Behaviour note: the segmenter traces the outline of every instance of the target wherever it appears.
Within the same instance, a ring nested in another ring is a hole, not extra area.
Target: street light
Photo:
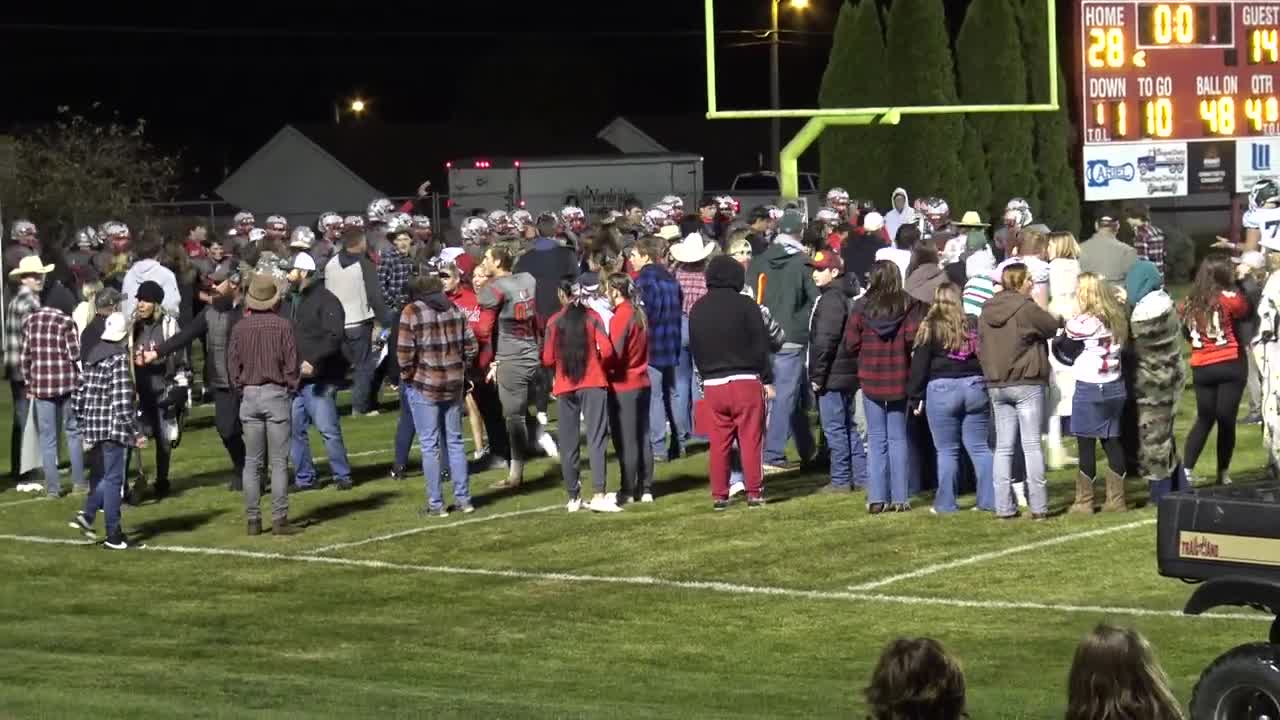
[[[361,99],[355,99],[350,104],[350,109],[354,114],[359,115],[366,110],[366,103]]]
[[[779,8],[781,0],[771,0],[770,59],[771,108],[775,110],[780,109],[781,104],[780,97],[779,56],[780,41],[779,32]],[[770,157],[775,170],[779,170],[778,165],[781,146],[781,122],[779,118],[771,118],[771,129]],[[808,8],[808,0],[788,0],[788,6],[793,10],[802,11]]]

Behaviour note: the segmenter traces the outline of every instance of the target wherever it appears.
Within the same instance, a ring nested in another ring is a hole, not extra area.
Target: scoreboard
[[[1241,191],[1258,178],[1271,175],[1271,150],[1275,147],[1276,169],[1280,172],[1280,89],[1275,80],[1280,71],[1280,3],[1245,0],[1190,0],[1182,2],[1079,0],[1077,56],[1086,200],[1186,195],[1189,191]]]

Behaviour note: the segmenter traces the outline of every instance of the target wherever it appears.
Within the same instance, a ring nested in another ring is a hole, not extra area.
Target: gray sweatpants
[[[606,440],[608,428],[608,391],[603,388],[584,388],[576,391],[557,396],[559,449],[563,477],[568,495],[572,499],[580,496],[580,486],[578,466],[579,456],[580,414],[585,422],[585,431],[594,490],[598,494],[603,493],[606,485]]]
[[[518,462],[524,462],[529,457],[530,437],[529,427],[533,420],[528,411],[529,406],[534,397],[539,364],[536,358],[505,358],[500,360],[495,375],[499,399],[510,443],[511,459]]]
[[[622,494],[628,500],[638,500],[642,493],[653,493],[653,453],[649,438],[650,387],[610,395],[610,428],[616,455],[619,461]]]
[[[278,385],[268,384],[244,387],[240,409],[240,417],[246,454],[242,480],[247,520],[259,520],[261,516],[260,507],[260,471],[269,454],[270,465],[273,520],[285,520],[288,512],[288,482],[287,465],[291,432],[291,399],[287,388]]]

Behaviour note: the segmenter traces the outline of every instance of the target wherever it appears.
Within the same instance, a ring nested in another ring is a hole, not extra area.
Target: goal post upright
[[[1046,103],[843,108],[772,109],[760,110],[720,110],[717,103],[714,10],[715,0],[704,0],[707,89],[707,111],[705,117],[710,120],[794,118],[807,118],[808,122],[781,150],[778,164],[782,195],[787,198],[798,197],[798,158],[822,133],[828,126],[897,125],[904,115],[929,115],[1007,112],[1047,112],[1060,110],[1058,79],[1058,44],[1056,34],[1056,0],[1046,0],[1049,99]]]

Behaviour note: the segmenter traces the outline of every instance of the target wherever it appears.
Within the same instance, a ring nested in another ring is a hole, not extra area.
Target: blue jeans
[[[436,511],[444,508],[440,460],[442,443],[445,448],[453,489],[455,506],[460,509],[471,505],[465,448],[462,435],[461,410],[461,401],[435,402],[426,398],[415,388],[407,387],[405,392],[419,437],[429,510]]]
[[[1047,494],[1045,480],[1045,469],[1040,437],[1045,385],[1015,385],[988,389],[993,405],[996,433],[996,447],[993,464],[993,479],[996,515],[1004,517],[1017,513],[1010,487],[1012,479],[1016,439],[1020,436],[1022,454],[1025,460],[1028,503],[1033,514],[1047,514]]]
[[[416,431],[414,420],[409,402],[406,393],[407,383],[402,380],[398,387],[400,406],[394,445],[394,465],[401,468],[407,467],[412,441]]]
[[[71,465],[71,476],[75,488],[85,488],[83,448],[74,409],[71,403],[71,394],[47,399],[34,398],[34,412],[47,492],[56,495],[62,491],[58,471],[58,448],[60,424],[66,435]]]
[[[20,477],[21,453],[23,431],[28,409],[24,382],[10,380],[13,413],[11,428],[11,435],[10,470],[11,476],[15,481]]]
[[[680,440],[679,423],[676,410],[676,367],[659,368],[649,365],[648,372],[651,387],[649,413],[649,438],[655,460],[661,462],[671,458],[667,435],[668,421],[675,430],[676,450],[677,457],[682,444]]]
[[[689,341],[688,316],[683,316],[681,322],[681,345],[678,362],[675,371],[674,410],[681,448],[693,437],[706,441],[706,436],[693,435],[693,404],[702,397],[698,374],[693,362]]]
[[[375,399],[373,384],[376,358],[372,350],[372,335],[373,324],[372,321],[349,327],[344,329],[343,352],[352,368],[352,412],[358,414],[364,414],[374,409]]]
[[[830,453],[831,484],[840,488],[863,487],[867,484],[867,458],[863,442],[854,417],[853,399],[855,393],[840,391],[829,391],[817,396],[820,418]]]
[[[781,350],[773,356],[772,365],[776,395],[771,405],[764,444],[764,464],[778,464],[784,462],[786,445],[789,438],[794,437],[797,451],[801,458],[809,458],[815,453],[815,444],[805,410],[805,396],[807,392],[806,352],[804,348]]]
[[[336,386],[326,383],[308,383],[300,387],[292,402],[292,438],[290,455],[295,471],[295,483],[298,488],[309,487],[313,484],[316,474],[312,459],[308,436],[309,428],[313,423],[323,438],[330,468],[337,481],[350,481],[351,471],[343,439],[336,402]]]
[[[943,378],[932,380],[927,387],[925,409],[936,451],[938,475],[938,486],[933,507],[939,512],[954,512],[957,508],[955,497],[961,470],[961,445],[968,454],[977,475],[977,507],[982,510],[994,511],[993,470],[993,456],[987,440],[989,420],[989,404],[984,377],[976,376],[963,378]]]
[[[906,434],[906,400],[878,401],[864,396],[864,404],[867,422],[867,449],[869,477],[867,488],[867,502],[900,504],[908,502],[908,442]]]
[[[83,511],[89,523],[92,524],[99,509],[103,510],[105,515],[105,524],[108,538],[119,535],[121,531],[120,527],[121,507],[125,469],[126,447],[114,442],[106,441],[97,445],[94,450],[100,457],[101,476],[93,478],[93,490],[86,498]]]

